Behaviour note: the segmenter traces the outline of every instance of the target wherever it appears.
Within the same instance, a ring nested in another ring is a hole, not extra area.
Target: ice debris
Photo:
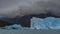
[[[12,28],[12,26],[5,26],[4,29],[11,30]]]
[[[16,29],[21,29],[23,27],[21,25],[15,24],[11,26]]]
[[[15,24],[14,25],[6,26],[3,28],[8,30],[15,29],[21,29],[23,27],[21,25]]]

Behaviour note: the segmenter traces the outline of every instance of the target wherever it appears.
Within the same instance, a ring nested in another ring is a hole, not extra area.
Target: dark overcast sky
[[[14,17],[18,15],[22,16],[25,15],[29,14],[33,14],[46,13],[45,10],[51,10],[52,13],[58,16],[60,16],[60,0],[0,0],[0,18],[2,15],[2,17],[6,16],[10,17]]]

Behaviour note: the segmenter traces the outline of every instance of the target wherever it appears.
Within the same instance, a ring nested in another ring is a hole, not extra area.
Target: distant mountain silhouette
[[[0,27],[9,26],[9,25],[13,25],[13,23],[9,23],[5,21],[0,20]]]

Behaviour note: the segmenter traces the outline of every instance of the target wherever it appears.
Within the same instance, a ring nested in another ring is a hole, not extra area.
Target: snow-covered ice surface
[[[39,18],[35,17],[34,16],[31,20],[31,25],[32,23],[31,27],[33,27],[37,29],[60,29],[60,18],[48,17],[44,19]]]

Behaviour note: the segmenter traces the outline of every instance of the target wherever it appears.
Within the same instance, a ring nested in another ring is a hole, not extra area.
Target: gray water
[[[0,34],[60,34],[60,30],[8,30],[0,29]]]

